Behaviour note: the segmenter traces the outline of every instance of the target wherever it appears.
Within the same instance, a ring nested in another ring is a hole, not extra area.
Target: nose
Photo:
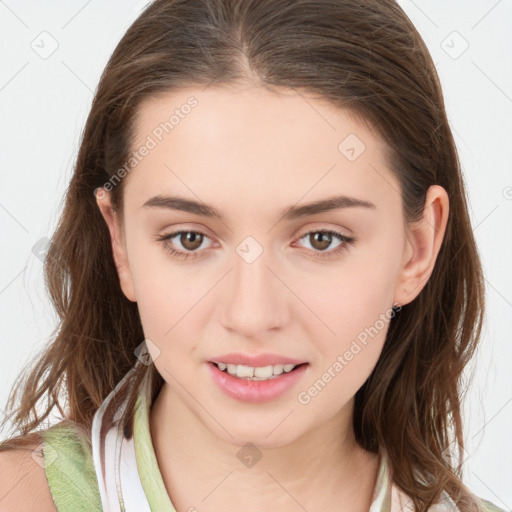
[[[221,316],[221,322],[225,328],[234,331],[247,338],[253,338],[262,337],[266,331],[282,328],[288,320],[289,316],[288,302],[291,296],[290,292],[279,278],[276,271],[270,265],[265,251],[251,262],[236,254],[234,258],[234,267],[224,280],[222,291],[224,295],[220,302],[222,309]]]

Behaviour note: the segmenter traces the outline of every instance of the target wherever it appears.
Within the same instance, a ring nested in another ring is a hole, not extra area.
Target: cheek
[[[304,282],[298,294],[309,307],[301,318],[302,326],[309,334],[309,339],[314,340],[322,368],[326,369],[333,365],[339,355],[345,355],[343,372],[347,378],[364,381],[377,361],[382,349],[390,321],[393,316],[392,308],[395,285],[400,267],[401,255],[399,241],[390,239],[384,235],[363,248],[351,252],[336,268],[332,268],[327,272],[316,273],[314,277]]]
[[[360,274],[354,273],[344,279],[331,284],[331,292],[322,296],[316,295],[305,299],[315,305],[311,308],[319,312],[322,322],[312,316],[310,320],[303,320],[303,328],[308,331],[309,340],[314,340],[314,351],[317,364],[311,379],[296,397],[301,405],[314,404],[315,410],[332,411],[332,404],[337,404],[341,407],[349,401],[368,378],[377,363],[384,345],[390,320],[393,318],[392,299],[386,300],[390,296],[388,279],[383,278],[386,274],[364,272]]]
[[[354,329],[360,329],[372,324],[392,306],[396,282],[398,277],[401,260],[401,253],[397,248],[399,243],[388,243],[377,241],[364,247],[352,249],[336,266],[317,272],[301,285],[300,295],[311,308],[326,324],[325,329],[329,327],[338,335],[346,333],[351,336],[355,334]]]
[[[192,266],[174,262],[163,246],[134,232],[131,236],[127,236],[127,241],[130,269],[137,299],[137,304],[145,336],[162,346],[178,332],[185,329],[192,318],[197,319],[189,310],[198,303],[208,290],[207,285],[203,286]]]

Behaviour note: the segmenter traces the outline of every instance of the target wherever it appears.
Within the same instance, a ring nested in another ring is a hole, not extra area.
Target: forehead
[[[145,101],[140,105],[135,124],[135,134],[132,144],[132,154],[146,146],[145,155],[134,160],[128,181],[133,183],[131,191],[142,198],[159,193],[180,191],[189,196],[194,194],[210,203],[220,203],[233,197],[244,198],[253,206],[264,198],[270,204],[283,198],[298,201],[304,195],[307,202],[336,192],[357,195],[374,202],[383,202],[382,193],[400,189],[395,178],[388,169],[383,141],[369,126],[350,111],[333,105],[321,97],[293,89],[270,90],[256,86],[189,88],[162,93]]]

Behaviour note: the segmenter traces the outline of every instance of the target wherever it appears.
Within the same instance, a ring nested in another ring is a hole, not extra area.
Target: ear
[[[413,301],[419,294],[431,276],[445,233],[449,212],[449,200],[445,189],[438,185],[432,185],[427,191],[422,218],[408,227],[408,232],[404,248],[404,256],[401,270],[397,284],[394,303],[404,305]]]
[[[136,302],[136,297],[125,244],[121,220],[116,212],[113,208],[111,202],[110,192],[100,187],[94,191],[97,204],[106,223],[110,233],[113,257],[123,293],[131,302]]]

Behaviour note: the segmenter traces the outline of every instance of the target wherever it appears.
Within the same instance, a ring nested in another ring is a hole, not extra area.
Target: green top
[[[74,512],[102,511],[101,501],[96,479],[96,475],[91,452],[87,439],[72,426],[60,423],[42,432],[43,438],[43,453],[46,475],[53,501],[59,512],[75,511]]]
[[[42,432],[43,438],[43,453],[46,475],[53,500],[59,512],[90,512],[103,510],[96,473],[89,441],[80,430],[76,428],[72,422],[64,421]],[[152,512],[176,512],[164,484],[159,468],[151,438],[149,422],[150,406],[147,393],[141,393],[136,402],[134,425],[134,440],[135,454],[140,480],[150,508]],[[381,451],[378,475],[369,512],[391,512],[403,510],[412,510],[412,506],[404,508],[404,503],[411,503],[410,498],[392,483],[391,473],[386,452]],[[506,512],[487,500],[479,498],[485,512]],[[445,505],[432,506],[432,511],[439,512],[448,511],[457,512],[449,498]]]
[[[43,433],[43,453],[46,475],[53,500],[59,512],[102,511],[102,506],[90,443],[72,422],[62,422],[42,432]],[[133,437],[137,464],[142,485],[152,512],[176,512],[168,495],[160,472],[150,434],[149,417],[150,404],[145,393],[141,393],[136,402],[135,408]]]

